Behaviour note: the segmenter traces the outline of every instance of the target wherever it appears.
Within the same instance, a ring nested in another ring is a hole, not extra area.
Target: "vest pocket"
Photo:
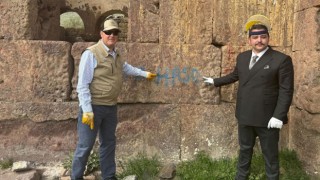
[[[91,94],[105,94],[109,92],[109,90],[110,92],[112,88],[110,84],[106,83],[107,84],[103,83],[92,83],[90,87]]]
[[[115,87],[117,86],[112,86],[111,84],[107,83],[93,83],[95,84],[91,84],[91,88],[90,89],[92,97],[95,99],[97,98],[105,101],[109,101],[117,97],[119,93],[119,88]]]

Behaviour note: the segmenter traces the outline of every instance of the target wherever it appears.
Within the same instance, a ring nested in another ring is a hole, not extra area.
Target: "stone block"
[[[18,176],[14,179],[17,180],[40,180],[44,178],[41,177],[41,173],[36,170],[32,170],[30,171],[22,172],[16,175]]]
[[[296,12],[303,11],[303,10],[318,6],[320,5],[320,1],[318,0],[296,0],[294,4],[294,11]]]
[[[234,116],[235,108],[233,104],[227,104],[223,103],[220,105],[183,105],[181,108],[180,119],[181,117],[181,160],[185,160],[192,159],[196,153],[200,151],[204,151],[209,154],[212,158],[235,157],[237,153],[238,148],[237,137],[237,122]]]
[[[181,35],[183,30],[181,26],[181,20],[180,22],[182,9],[181,2],[183,0],[169,1],[165,0],[161,0],[160,3],[160,14],[159,43],[162,44],[177,44],[181,43]]]
[[[162,44],[199,44],[208,45],[212,43],[212,1],[208,0],[200,1],[185,1],[179,0],[177,1],[160,1],[160,26],[159,30],[160,42]]]
[[[159,28],[160,24],[159,15],[159,2],[156,0],[148,1],[138,0],[130,0],[130,4],[131,8],[129,10],[129,17],[130,15],[128,30],[128,41],[131,42],[152,43],[156,43],[159,42]]]
[[[197,44],[208,45],[212,44],[212,40],[213,28],[212,29],[213,21],[213,7],[214,1],[210,0],[200,0],[202,1],[195,0],[191,1],[186,1],[180,0],[179,8],[180,12],[176,14],[166,14],[167,17],[162,18],[162,21],[166,21],[169,19],[172,21],[180,21],[180,26],[179,28],[181,33],[180,38],[181,36],[180,43],[185,44]],[[164,6],[160,6],[163,8],[160,10],[164,10],[168,7]],[[176,29],[169,28],[173,31]],[[162,37],[166,37],[165,33]],[[169,17],[171,16],[176,18]]]
[[[215,46],[209,45],[193,45],[190,44],[186,45],[181,45],[181,62],[174,62],[181,69],[180,76],[181,80],[178,78],[180,82],[181,89],[179,103],[184,104],[217,104],[219,101],[219,95],[214,87],[213,89],[203,86],[204,85],[202,77],[204,76],[217,77],[220,73],[221,69],[220,65],[221,61],[221,50]],[[187,77],[183,77],[183,74],[186,72]]]
[[[79,107],[77,102],[56,102],[52,103],[48,102],[41,103],[33,102],[18,102],[14,103],[10,102],[0,102],[0,107],[3,111],[0,111],[0,121],[5,121],[9,120],[12,121],[24,119],[25,120],[30,120],[34,122],[56,121],[59,121],[71,119],[76,119]]]
[[[14,162],[12,166],[12,171],[16,172],[29,170],[33,167],[31,167],[31,162],[25,161],[16,161],[18,162]]]
[[[4,39],[25,40],[59,40],[60,36],[59,26],[60,24],[59,17],[60,19],[60,7],[56,0],[35,1],[33,0],[2,0],[0,3],[0,14],[1,18],[0,25],[0,36],[3,36]]]
[[[117,159],[127,159],[135,157],[139,153],[145,153],[149,156],[157,156],[161,161],[174,162],[179,161],[180,145],[180,110],[177,105],[141,104],[137,104],[133,105],[118,105],[118,115],[119,123],[117,129]]]
[[[0,132],[0,158],[13,158],[17,161],[29,161],[41,163],[54,162],[61,161],[67,159],[70,152],[74,150],[76,146],[77,136],[76,125],[77,121],[73,119],[69,120],[61,121],[50,121],[39,123],[33,122],[22,118],[18,120],[6,121],[0,121],[0,126],[2,130]]]
[[[318,127],[320,127],[320,118],[319,114],[313,114],[301,109],[295,108],[292,112],[292,121],[290,122],[291,140],[291,148],[295,150],[299,158],[302,162],[304,167],[308,173],[315,175],[320,171],[320,144],[319,146],[320,138],[320,132]]]
[[[305,9],[305,10],[295,13],[294,18],[294,26],[293,39],[293,43],[292,50],[295,51],[311,51],[320,50],[320,41],[319,28],[320,24],[319,17],[319,9],[315,7],[313,8]]]
[[[320,70],[319,72],[320,64],[319,60],[320,58],[320,51],[299,51],[293,53],[293,59],[295,74],[295,90],[294,97],[293,102],[294,100],[294,105],[298,107],[311,113],[320,113],[320,99],[319,95],[320,89],[320,80],[319,82]]]
[[[42,41],[27,41],[21,40],[19,41],[0,41],[0,65],[1,69],[0,76],[0,91],[2,92],[0,96],[0,101],[11,102],[28,102],[31,100],[34,102],[61,102],[69,99],[70,89],[70,55],[70,44],[66,42]]]

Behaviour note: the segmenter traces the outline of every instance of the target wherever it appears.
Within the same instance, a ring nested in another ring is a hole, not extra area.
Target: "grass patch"
[[[212,160],[208,155],[203,152],[198,153],[193,161],[192,160],[180,163],[177,167],[177,174],[181,179],[188,180],[195,180],[193,179],[202,180],[233,180],[235,176],[236,172],[237,159],[224,159]],[[305,172],[302,167],[301,163],[297,157],[296,152],[289,150],[280,151],[280,180],[309,180],[310,178]],[[251,172],[249,180],[262,180],[267,179],[265,173],[265,168],[263,156],[261,153],[255,153],[253,157],[251,165]]]
[[[182,162],[176,165],[176,173],[177,179],[186,180],[233,180],[236,174],[237,158],[231,158],[213,159],[203,151],[201,151],[191,160]],[[123,178],[130,175],[136,175],[139,180],[154,180],[159,179],[158,175],[162,165],[156,156],[150,158],[140,152],[136,157],[128,160],[127,162],[123,163],[123,171],[116,176],[119,178]],[[301,164],[295,152],[291,150],[284,150],[279,152],[280,160],[280,180],[310,180],[310,178],[303,169]],[[264,180],[266,179],[263,155],[259,151],[254,153],[251,165],[251,174],[248,180]],[[100,169],[99,161],[99,157],[97,153],[93,152],[89,157],[86,174],[94,171]],[[70,170],[72,163],[73,156],[71,153],[68,160],[63,163],[64,168]]]
[[[236,169],[236,160],[234,159],[228,159],[226,158],[218,160],[214,160],[209,157],[205,152],[202,151],[197,154],[193,160],[182,162],[181,163],[177,165],[177,177],[178,175],[181,179],[188,180],[208,180],[212,179],[219,180],[233,180],[235,175]]]
[[[155,156],[151,157],[153,158],[148,158],[145,154],[139,153],[135,158],[128,160],[129,161],[124,164],[127,164],[123,167],[124,171],[120,174],[118,176],[119,178],[123,178],[130,175],[135,175],[137,176],[139,180],[153,180],[158,179],[157,176],[159,172],[161,165],[161,164],[157,157]]]
[[[0,161],[0,168],[3,169],[7,169],[12,167],[13,163],[13,159],[11,158],[7,159],[5,159]]]
[[[310,178],[303,169],[301,162],[298,158],[296,153],[294,151],[290,150],[284,150],[280,152],[280,170],[282,177],[280,177],[280,179],[285,180],[293,180],[291,179],[300,180],[309,180]]]

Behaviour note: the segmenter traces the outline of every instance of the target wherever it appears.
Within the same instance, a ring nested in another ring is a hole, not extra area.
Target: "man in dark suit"
[[[236,113],[236,117],[238,121],[238,136],[240,148],[239,157],[237,168],[236,180],[248,179],[250,172],[250,166],[256,137],[259,137],[262,151],[265,161],[267,180],[279,180],[279,163],[278,150],[279,132],[283,125],[288,122],[287,114],[292,101],[293,91],[294,72],[291,57],[273,49],[268,45],[269,41],[269,37],[268,26],[261,24],[255,24],[250,27],[248,41],[252,49],[239,54],[236,60],[236,65],[233,72],[223,77],[215,79],[204,77],[205,84],[211,84],[217,87],[239,81],[239,85],[237,94]]]

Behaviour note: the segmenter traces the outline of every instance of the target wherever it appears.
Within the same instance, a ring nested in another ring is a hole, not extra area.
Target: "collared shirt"
[[[253,57],[254,56],[258,56],[258,58],[256,60],[257,63],[259,60],[263,55],[269,48],[268,46],[266,49],[262,51],[257,54],[255,54],[252,50],[252,55],[251,60]]]
[[[92,112],[91,97],[89,86],[93,79],[94,71],[94,70],[97,66],[97,61],[94,56],[92,52],[89,50],[87,50],[83,52],[83,53],[80,60],[79,69],[78,81],[77,90],[79,101],[79,107],[80,105],[84,113],[85,112]],[[126,62],[123,65],[123,71],[126,75],[139,76],[147,77],[147,72],[135,67],[134,67]],[[116,51],[111,51],[108,47],[104,45],[109,54],[115,59],[117,55]]]

